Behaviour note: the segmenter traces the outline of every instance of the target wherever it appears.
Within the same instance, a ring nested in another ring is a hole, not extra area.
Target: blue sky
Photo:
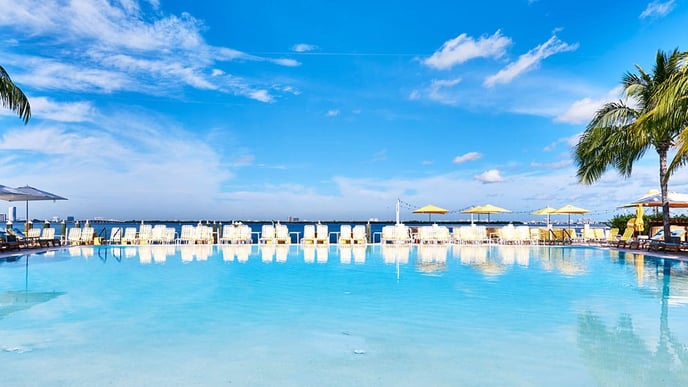
[[[68,197],[68,201],[31,204],[32,218],[74,215],[81,218],[158,219],[285,219],[290,216],[316,220],[393,219],[396,198],[403,200],[402,219],[414,219],[410,208],[431,203],[457,212],[473,205],[490,203],[515,211],[492,219],[538,219],[529,212],[547,205],[558,207],[570,203],[592,210],[588,217],[605,220],[618,212],[615,207],[658,187],[658,161],[650,151],[627,180],[610,171],[594,186],[577,184],[571,150],[597,106],[619,98],[619,79],[636,64],[650,70],[657,50],[688,49],[685,31],[688,9],[685,1],[570,2],[521,0],[468,2],[424,1],[271,2],[239,1],[56,1],[0,0],[1,63],[31,100],[33,117],[27,126],[8,110],[0,111],[0,184],[10,186],[31,185]],[[682,170],[670,181],[670,190],[688,191],[688,180]],[[469,219],[466,214],[450,213],[444,219]]]

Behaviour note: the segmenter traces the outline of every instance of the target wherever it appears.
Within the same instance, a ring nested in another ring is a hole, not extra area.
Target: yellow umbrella
[[[571,214],[584,214],[589,212],[589,210],[577,207],[569,204],[556,210],[551,213],[554,214],[568,214],[568,221],[569,229],[571,223],[570,218]]]
[[[546,215],[547,217],[547,226],[551,225],[550,224],[550,215],[556,211],[556,209],[552,207],[547,206],[547,207],[534,211],[530,214],[537,215]]]
[[[634,226],[636,232],[640,232],[644,231],[644,222],[643,217],[644,213],[643,206],[639,204],[636,208],[636,216]]]
[[[445,214],[449,211],[448,210],[443,208],[432,205],[428,205],[421,207],[413,211],[413,213],[424,213],[429,215],[429,220],[431,220],[431,214]]]
[[[466,210],[462,211],[463,213],[478,214],[488,214],[488,223],[489,221],[489,215],[495,213],[499,213],[512,212],[506,209],[489,204],[487,204],[483,206],[478,206],[472,207]]]
[[[479,211],[482,209],[482,206],[474,206],[470,208],[463,211],[461,212],[463,213],[467,213],[471,214],[471,224],[473,224],[473,214],[476,214],[483,213]]]

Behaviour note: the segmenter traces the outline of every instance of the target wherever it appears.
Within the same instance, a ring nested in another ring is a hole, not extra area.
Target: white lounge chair
[[[410,231],[409,227],[403,224],[396,224],[394,227],[394,243],[399,244],[403,244],[412,242]]]
[[[199,225],[194,228],[195,233],[194,242],[197,244],[213,244],[213,236],[212,227],[205,225]],[[198,260],[198,257],[195,258]]]
[[[276,241],[275,227],[271,224],[266,224],[262,226],[259,241],[259,243],[272,244],[274,244]]]
[[[81,232],[79,243],[81,244],[88,245],[93,244],[95,234],[94,229],[90,226],[84,226]]]
[[[67,240],[70,245],[76,245],[80,244],[81,238],[81,228],[74,227],[68,230]]]
[[[155,225],[152,230],[151,235],[151,237],[149,243],[154,244],[159,244],[164,243],[167,227],[166,225]]]
[[[317,224],[316,227],[316,238],[315,243],[318,244],[329,244],[329,239],[328,226],[323,224]]]
[[[146,244],[150,243],[152,236],[152,225],[148,224],[141,224],[139,227],[139,231],[138,238],[137,240],[138,244]]]
[[[196,235],[195,227],[192,225],[184,224],[186,225],[182,225],[181,230],[180,236],[177,240],[178,243],[183,244],[191,244],[195,243],[195,239]]]
[[[381,242],[383,244],[394,243],[395,239],[395,226],[391,225],[387,225],[382,227]]]
[[[440,226],[434,223],[433,228],[433,238],[435,243],[440,244],[446,244],[451,242],[451,234],[449,228],[445,226]]]
[[[238,225],[237,226],[237,238],[236,243],[243,244],[251,244],[252,242],[252,231],[250,227],[250,226],[244,224],[240,224]]]
[[[304,233],[302,238],[301,241],[302,244],[309,245],[315,244],[316,236],[316,230],[315,225],[309,224],[304,226]]]
[[[59,245],[60,241],[55,238],[55,229],[51,227],[47,227],[49,228],[43,228],[41,233],[40,240],[40,244],[44,246],[52,246]]]
[[[340,244],[349,244],[353,243],[352,234],[352,230],[351,225],[341,225],[340,228],[340,232],[338,242]]]
[[[289,244],[291,243],[291,239],[287,225],[281,224],[278,223],[275,227],[275,243],[278,244]]]
[[[367,243],[367,239],[366,230],[365,226],[361,225],[357,225],[353,227],[352,236],[352,243],[362,245]]]
[[[234,243],[234,241],[238,239],[237,236],[238,229],[237,228],[234,224],[225,224],[222,228],[222,233],[220,238],[219,241],[221,244]]]
[[[132,227],[126,227],[125,230],[124,235],[122,239],[122,243],[125,244],[136,244],[137,234],[136,228]]]
[[[431,226],[420,226],[418,229],[417,240],[418,238],[418,243],[423,244],[427,244],[434,243],[434,238],[433,231]]]

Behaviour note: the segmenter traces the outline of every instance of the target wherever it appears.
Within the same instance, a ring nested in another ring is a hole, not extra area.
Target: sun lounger
[[[291,237],[289,233],[288,226],[283,224],[278,223],[275,228],[275,240],[276,244],[290,244],[291,242]]]
[[[81,240],[81,228],[74,227],[68,230],[67,240],[70,245],[79,245]]]
[[[139,227],[139,231],[137,240],[138,244],[148,244],[151,242],[152,236],[152,225],[148,224],[141,224]]]
[[[309,245],[315,244],[316,236],[316,230],[315,225],[309,224],[304,226],[304,233],[302,238],[301,241],[302,244]]]
[[[252,232],[250,226],[249,226],[245,224],[239,224],[235,227],[237,227],[237,238],[236,243],[243,244],[251,244],[252,242]]]
[[[317,224],[316,227],[316,236],[315,243],[318,244],[329,244],[329,239],[328,226],[323,224]]]
[[[108,244],[114,244],[118,245],[122,243],[123,233],[123,229],[120,227],[113,227],[110,232],[110,236],[108,240]]]
[[[631,238],[633,237],[634,231],[635,231],[633,227],[627,227],[624,231],[623,235],[619,238],[616,244],[617,249],[618,248],[623,248],[630,244]]]
[[[395,237],[395,227],[392,225],[385,225],[387,226],[383,226],[382,230],[381,239],[381,243],[384,244],[394,243]]]
[[[51,227],[47,227],[42,229],[41,234],[39,240],[40,245],[45,247],[52,246],[58,246],[61,242],[55,238],[55,229]]]
[[[259,240],[259,243],[270,244],[274,244],[276,241],[275,227],[271,224],[266,224],[262,226],[261,232]]]
[[[125,227],[124,235],[121,241],[124,244],[135,244],[136,242],[137,236],[137,232],[135,227],[127,227],[126,229]]]
[[[237,234],[238,230],[236,226],[233,224],[225,224],[222,228],[222,233],[220,238],[219,241],[221,244],[234,243],[234,242],[237,238]]]
[[[355,225],[352,231],[352,240],[353,244],[355,244],[362,245],[367,243],[367,239],[366,230],[365,226],[361,225]]]
[[[29,228],[26,233],[25,237],[27,245],[32,246],[38,246],[40,245],[39,241],[41,232],[41,228]]]
[[[351,244],[353,243],[352,234],[352,230],[351,225],[340,225],[340,230],[338,242],[340,244]]]
[[[646,248],[650,251],[668,251],[677,252],[686,246],[682,241],[684,240],[685,230],[682,228],[677,228],[671,231],[670,241],[668,242],[665,241],[664,234],[663,230],[658,231],[654,236],[650,238]]]
[[[0,251],[2,252],[18,250],[20,249],[20,246],[15,235],[8,233],[4,231],[0,230]]]
[[[611,228],[607,234],[606,233],[606,238],[605,240],[607,245],[610,246],[616,245],[618,241],[619,235],[619,229],[617,228]]]
[[[451,236],[449,228],[445,226],[440,226],[435,224],[433,227],[433,237],[436,244],[446,244],[451,242]]]
[[[181,244],[191,244],[195,243],[195,239],[196,235],[195,228],[193,225],[186,224],[181,226],[181,232],[179,237],[176,241]]]

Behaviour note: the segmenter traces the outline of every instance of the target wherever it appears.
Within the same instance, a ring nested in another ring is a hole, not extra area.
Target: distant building
[[[4,223],[5,222],[7,221],[7,218],[5,213],[0,213],[0,222]]]
[[[66,220],[69,222],[73,222],[75,220],[74,216],[67,216]]]
[[[16,220],[16,207],[12,206],[8,208],[7,220],[5,221],[15,222]]]

